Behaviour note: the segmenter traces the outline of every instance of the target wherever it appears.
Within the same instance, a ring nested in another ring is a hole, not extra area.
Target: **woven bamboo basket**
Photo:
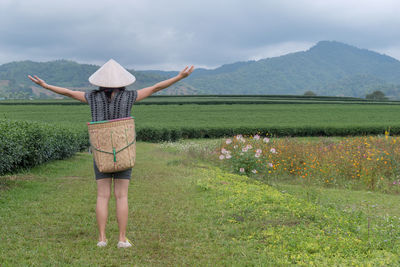
[[[133,167],[135,163],[136,153],[136,137],[134,117],[125,118],[105,121],[92,122],[88,123],[89,138],[95,162],[100,172],[107,173],[119,172]]]

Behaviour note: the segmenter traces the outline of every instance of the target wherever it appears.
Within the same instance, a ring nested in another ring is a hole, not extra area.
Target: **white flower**
[[[250,145],[246,145],[246,147],[244,148],[248,149],[252,149],[252,146]]]
[[[254,169],[253,168],[252,173],[256,174],[258,172],[256,171],[258,170]]]
[[[219,158],[221,160],[222,160],[226,157],[224,155],[220,155]]]
[[[253,137],[255,140],[259,140],[260,138],[261,137],[257,134]]]
[[[256,158],[259,158],[260,156],[259,152],[258,154],[257,152],[255,155]]]
[[[231,144],[232,142],[232,140],[231,139],[227,139],[226,142],[226,144]]]
[[[234,145],[234,149],[237,149],[238,147],[238,145]]]
[[[273,166],[273,164],[272,163],[268,163],[268,166],[272,168]]]
[[[263,140],[264,143],[267,143],[271,140],[269,138],[265,137]]]
[[[276,154],[276,151],[273,147],[272,149],[271,147],[270,152],[274,154],[275,152]]]
[[[247,152],[248,151],[247,147],[243,148],[242,147],[242,152]]]
[[[228,153],[225,157],[227,158],[225,159],[230,159],[232,156],[229,154]]]
[[[242,174],[245,170],[244,168],[240,168],[239,170]]]
[[[261,154],[262,152],[262,150],[261,149],[258,149],[257,148],[256,153]]]
[[[222,154],[228,154],[229,152],[224,148],[222,148],[221,151]]]
[[[243,138],[243,136],[239,134],[239,135],[236,136],[236,139],[239,140]]]

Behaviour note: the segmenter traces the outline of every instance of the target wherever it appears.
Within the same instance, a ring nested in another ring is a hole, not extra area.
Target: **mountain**
[[[394,58],[364,49],[333,41],[321,41],[307,51],[288,54],[283,56],[246,62],[241,62],[223,66],[212,71],[208,71],[205,75],[189,77],[187,82],[202,91],[211,92],[215,91],[233,94],[301,94],[309,90],[313,91],[318,95],[341,95],[359,97],[363,97],[374,90],[390,91],[396,97],[400,97],[400,62]]]
[[[37,75],[49,84],[65,87],[75,90],[82,90],[84,91],[97,89],[88,82],[88,77],[97,70],[100,66],[85,64],[80,64],[72,61],[64,60],[57,60],[48,62],[37,62],[29,61],[13,62],[0,65],[0,99],[17,99],[48,98],[62,98],[62,96],[53,93],[38,86],[28,79],[26,75]],[[157,72],[138,71],[129,70],[138,80],[131,86],[127,89],[137,89],[149,86],[171,77]],[[162,93],[166,94],[197,94],[200,92],[193,87],[184,83],[179,83],[168,89],[171,89]]]
[[[300,95],[309,90],[321,95],[364,97],[375,90],[380,90],[393,99],[400,99],[400,61],[388,56],[335,41],[321,41],[306,51],[292,53],[278,57],[263,59],[256,61],[238,62],[227,64],[215,69],[196,69],[190,77],[166,90],[157,94],[296,94]],[[51,84],[82,90],[89,90],[94,88],[88,83],[87,79],[99,66],[84,64],[63,60],[58,60],[50,62],[39,63],[30,61],[14,62],[6,64],[0,66],[0,98],[22,98],[55,97],[50,92],[39,88],[26,78],[26,74],[35,74],[44,79]],[[157,70],[151,71],[140,71],[130,70],[138,79],[131,88],[137,89],[154,84],[177,74],[179,72]]]

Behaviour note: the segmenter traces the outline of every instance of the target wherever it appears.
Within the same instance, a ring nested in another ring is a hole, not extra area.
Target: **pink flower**
[[[258,172],[256,171],[258,170],[254,169],[253,168],[252,173],[256,174]]]
[[[263,140],[264,143],[267,143],[271,140],[269,138],[265,137]]]
[[[259,140],[260,138],[261,137],[257,134],[253,137],[255,140]]]
[[[227,158],[225,159],[230,159],[232,156],[229,154],[228,153],[225,157]]]
[[[261,154],[262,152],[262,150],[261,149],[258,149],[257,148],[256,153]]]
[[[271,147],[270,152],[274,154],[275,152],[276,154],[276,151],[273,147],[272,149]]]
[[[226,142],[226,144],[231,144],[232,142],[232,140],[231,139],[227,139]]]
[[[239,134],[239,135],[236,136],[236,139],[239,140],[243,138],[243,136]]]
[[[224,148],[222,148],[221,151],[222,154],[226,154],[231,153],[229,151]]]
[[[260,156],[259,152],[258,154],[257,152],[255,155],[256,158],[259,158]]]
[[[245,148],[242,148],[242,152],[247,152],[248,151],[247,147],[243,147]]]
[[[273,164],[272,163],[268,163],[268,166],[272,168],[273,166]]]
[[[253,147],[250,145],[246,145],[246,149],[251,149]]]
[[[245,170],[244,168],[240,168],[239,170],[242,174]]]
[[[219,158],[221,160],[222,160],[226,157],[224,155],[220,155]]]

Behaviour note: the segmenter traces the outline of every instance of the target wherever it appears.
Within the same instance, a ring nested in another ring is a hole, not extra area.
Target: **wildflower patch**
[[[246,137],[239,135],[224,140],[217,149],[218,160],[228,166],[232,172],[242,174],[257,176],[265,180],[286,178],[290,180],[317,185],[332,186],[359,189],[378,190],[386,192],[400,192],[400,145],[400,137],[391,137],[387,131],[385,136],[371,136],[349,137],[337,139],[324,137],[312,140],[308,139],[284,138],[279,139],[266,137],[262,138],[258,135]]]

